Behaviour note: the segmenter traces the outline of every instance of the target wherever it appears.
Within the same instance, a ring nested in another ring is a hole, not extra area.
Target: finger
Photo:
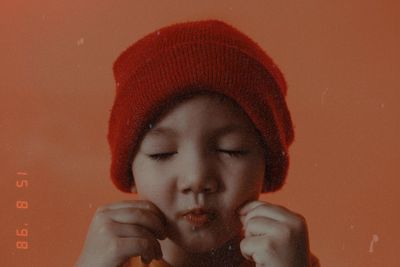
[[[252,217],[251,219],[247,221],[244,227],[245,229],[245,237],[254,236],[266,235],[272,237],[278,237],[282,235],[282,234],[286,234],[288,230],[287,229],[284,224],[281,223],[275,220],[271,219],[267,217]]]
[[[274,248],[272,243],[264,237],[257,236],[253,236],[255,237],[251,237],[243,239],[240,244],[241,254],[247,259],[253,261],[258,265],[263,266],[280,266],[277,264],[279,258],[277,253]]]
[[[147,210],[154,213],[155,215],[160,217],[160,219],[164,222],[166,222],[165,216],[162,212],[156,205],[149,201],[145,200],[123,200],[121,201],[105,205],[98,208],[101,211],[113,209],[130,208],[139,208]]]
[[[119,209],[110,209],[103,212],[112,220],[117,223],[132,224],[141,226],[145,228],[154,234],[158,238],[163,240],[166,236],[166,228],[158,216],[154,215],[154,213],[142,209],[136,208],[123,208]]]
[[[257,207],[257,206],[265,204],[266,203],[258,200],[254,200],[246,203],[240,208],[239,213],[241,216],[245,215],[251,210]]]
[[[126,224],[113,222],[112,228],[112,232],[114,236],[121,237],[137,237],[148,238],[152,238],[163,239],[156,236],[146,228],[141,226],[130,224]]]
[[[259,216],[263,216],[268,217],[277,221],[284,222],[292,222],[295,218],[295,214],[289,210],[284,207],[272,204],[265,202],[258,201],[247,204],[242,210],[241,219],[244,217],[244,222],[252,217]]]

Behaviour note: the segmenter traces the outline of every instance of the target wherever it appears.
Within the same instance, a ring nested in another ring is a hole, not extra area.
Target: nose
[[[197,153],[191,153],[191,155],[187,157],[185,162],[181,173],[178,185],[180,192],[187,194],[191,193],[198,194],[202,193],[207,194],[216,192],[218,189],[218,184],[219,184],[215,166],[214,165],[216,160],[211,158],[210,155]]]

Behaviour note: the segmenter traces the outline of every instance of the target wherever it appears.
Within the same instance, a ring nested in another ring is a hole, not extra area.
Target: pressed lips
[[[213,210],[201,208],[196,208],[194,209],[187,210],[185,211],[180,213],[180,216],[184,219],[190,224],[195,227],[200,227],[205,225],[209,223],[216,218],[216,214]]]

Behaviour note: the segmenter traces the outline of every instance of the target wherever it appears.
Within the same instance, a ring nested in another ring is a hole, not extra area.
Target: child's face
[[[253,125],[240,109],[209,96],[201,95],[179,104],[167,113],[147,132],[142,141],[133,162],[133,173],[136,185],[131,190],[138,193],[140,198],[151,201],[160,208],[167,218],[169,238],[179,246],[193,252],[203,252],[220,247],[224,243],[240,235],[241,225],[237,212],[244,203],[258,198],[263,184],[265,168],[265,161],[263,151]],[[197,208],[201,209],[190,213],[185,215],[186,212]]]

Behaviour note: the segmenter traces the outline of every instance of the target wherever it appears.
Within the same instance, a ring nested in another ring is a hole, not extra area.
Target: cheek
[[[153,202],[160,202],[168,198],[169,192],[171,187],[169,181],[163,172],[158,168],[154,168],[154,166],[150,164],[151,162],[145,160],[141,160],[140,158],[133,162],[132,170],[135,182],[136,188],[139,198],[149,200]]]
[[[224,178],[223,178],[227,194],[227,198],[226,202],[231,203],[233,208],[237,208],[241,205],[248,201],[254,200],[258,198],[260,194],[264,180],[265,166],[263,161],[257,162],[253,161],[251,162],[247,161],[242,163],[233,164],[229,171],[225,173]]]
[[[242,185],[242,186],[246,185],[246,188],[252,185],[255,187],[261,182],[263,181],[265,172],[265,161],[257,157],[250,157],[244,160],[239,160],[230,162],[225,171],[228,175],[228,179],[230,178],[238,184]]]

